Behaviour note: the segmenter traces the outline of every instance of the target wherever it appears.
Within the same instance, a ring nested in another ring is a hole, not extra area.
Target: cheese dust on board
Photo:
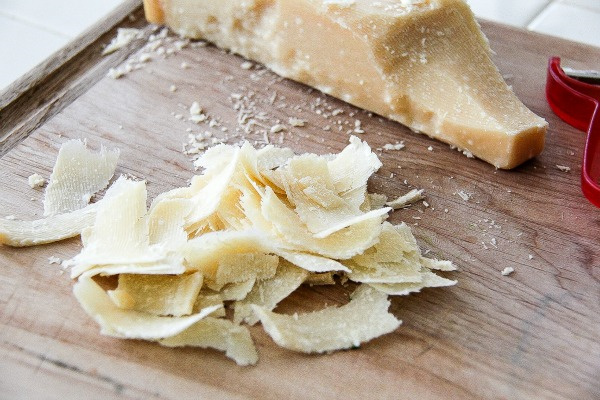
[[[292,100],[281,94],[274,86],[281,83],[283,78],[276,75],[260,64],[243,62],[239,66],[244,79],[234,79],[234,76],[226,74],[221,77],[222,84],[227,86],[231,92],[228,100],[232,109],[236,114],[234,118],[228,119],[213,116],[211,110],[214,106],[213,99],[189,95],[189,89],[195,90],[194,86],[187,85],[183,87],[179,84],[164,85],[163,90],[170,93],[188,92],[175,97],[167,96],[175,102],[171,106],[174,110],[170,113],[176,122],[173,128],[176,132],[179,128],[185,132],[185,140],[182,144],[182,151],[194,161],[209,147],[221,143],[242,145],[248,139],[256,148],[271,144],[281,144],[291,141],[297,143],[310,138],[324,143],[325,139],[318,131],[349,135],[370,133],[361,118],[373,118],[373,114],[364,110],[354,110],[341,108],[331,103],[327,97],[310,88],[302,90]],[[152,73],[151,64],[157,62],[165,62],[183,51],[185,57],[196,62],[201,61],[195,52],[195,48],[208,46],[206,42],[186,39],[169,34],[167,29],[152,26],[140,31],[148,42],[138,53],[129,57],[119,69],[129,71],[119,75],[115,78],[123,78],[130,73]],[[392,148],[400,149],[405,145],[396,143]],[[147,55],[144,62],[140,62],[141,55]],[[186,66],[193,66],[195,62],[191,61]],[[331,146],[327,146],[328,150],[333,150]],[[118,36],[112,41],[118,41]]]
[[[62,212],[34,222],[0,220],[0,242],[6,245],[36,245],[80,234],[83,242],[80,253],[62,262],[75,280],[74,295],[88,315],[98,323],[102,334],[118,338],[154,341],[166,347],[192,346],[217,349],[240,365],[254,365],[259,358],[247,325],[259,322],[276,344],[296,352],[319,353],[357,347],[362,343],[396,330],[402,322],[389,312],[390,295],[405,295],[429,288],[455,285],[456,281],[442,277],[434,271],[454,271],[452,262],[424,257],[407,224],[394,225],[385,221],[392,208],[385,206],[386,196],[367,193],[367,182],[382,164],[366,143],[354,136],[338,155],[294,154],[292,150],[268,145],[258,150],[247,142],[240,146],[221,144],[208,148],[195,162],[202,172],[192,177],[190,185],[165,192],[153,199],[149,208],[145,181],[119,177],[108,189],[103,198],[94,203],[72,203]],[[79,141],[64,143],[52,177],[70,180],[78,195],[102,188],[106,177],[112,176],[116,151],[91,152]],[[304,284],[351,285],[356,288],[347,304],[288,315],[274,311],[278,304]],[[98,173],[98,165],[108,165],[101,178],[86,186],[89,174]],[[49,187],[45,190],[56,200],[63,193],[66,200],[73,196],[68,192],[56,192]],[[115,279],[112,288],[98,284],[105,276]],[[31,230],[14,230],[14,223],[29,226]],[[44,228],[44,241],[32,226]],[[85,170],[88,164],[92,170],[74,172],[76,166]],[[81,166],[79,159],[96,160]]]

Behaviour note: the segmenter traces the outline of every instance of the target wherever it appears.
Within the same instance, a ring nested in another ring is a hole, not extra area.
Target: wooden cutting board
[[[551,123],[544,154],[513,171],[500,171],[400,125],[369,114],[294,82],[281,79],[259,67],[241,69],[243,59],[212,47],[190,46],[165,58],[159,57],[117,80],[105,76],[109,67],[118,66],[126,57],[136,60],[145,41],[138,41],[108,57],[100,57],[101,46],[114,35],[113,25],[145,27],[138,8],[130,19],[122,16],[139,5],[132,1],[81,39],[85,46],[73,47],[3,94],[0,113],[3,156],[0,160],[0,216],[13,215],[22,220],[41,217],[43,191],[29,188],[26,177],[36,172],[48,178],[60,145],[70,138],[86,138],[90,148],[108,147],[122,149],[117,173],[146,178],[151,198],[163,191],[186,184],[194,172],[190,157],[181,151],[189,132],[212,131],[217,138],[239,141],[235,93],[250,97],[256,113],[264,112],[266,127],[294,116],[307,120],[307,126],[283,134],[282,143],[298,152],[337,153],[348,143],[346,128],[359,119],[366,133],[360,136],[374,148],[404,140],[405,150],[377,151],[384,165],[370,183],[369,190],[395,197],[413,188],[424,188],[430,208],[420,204],[391,214],[389,221],[410,223],[424,251],[454,261],[461,269],[445,276],[459,280],[456,286],[393,299],[391,310],[404,323],[397,331],[366,344],[359,349],[318,356],[298,354],[277,347],[259,327],[251,329],[261,358],[255,367],[239,367],[218,352],[191,348],[172,349],[141,341],[119,340],[99,335],[99,327],[85,314],[72,295],[72,281],[59,265],[49,264],[48,257],[70,258],[79,251],[79,239],[26,249],[0,248],[0,388],[1,398],[267,398],[511,398],[598,399],[600,390],[600,213],[580,194],[579,177],[585,134],[563,123],[549,109],[544,98],[545,68],[549,56],[560,55],[565,66],[600,68],[600,49],[484,22],[483,27],[496,54],[493,59],[524,103]],[[344,303],[348,288],[304,287],[277,310],[289,312],[297,307]],[[196,100],[219,127],[187,122],[188,108]],[[340,108],[343,131],[322,113]],[[259,145],[266,140],[261,131],[242,135]],[[500,275],[505,266],[516,269],[511,276]],[[279,145],[279,133],[269,135],[269,140]],[[558,170],[557,165],[571,167],[569,173]]]

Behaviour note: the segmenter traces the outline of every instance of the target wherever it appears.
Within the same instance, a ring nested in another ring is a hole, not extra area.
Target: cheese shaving
[[[0,219],[0,244],[16,247],[21,247],[37,245],[55,242],[77,236],[85,229],[93,225],[96,216],[97,204],[93,204],[81,209],[68,213],[51,216],[43,219],[31,221],[22,221],[6,219]]]
[[[106,187],[115,171],[119,155],[119,150],[107,151],[103,146],[98,153],[91,152],[81,140],[72,140],[64,143],[61,147],[46,190],[44,200],[44,215],[48,216],[73,211],[85,207],[90,201],[92,195]]]
[[[256,277],[253,277],[244,281],[231,283],[225,285],[219,290],[219,295],[223,301],[231,301],[240,300],[244,299],[253,288],[257,280]]]
[[[338,261],[328,258],[305,253],[290,251],[286,251],[279,249],[276,252],[279,256],[290,263],[295,265],[307,271],[319,273],[333,271],[352,272],[348,268]]]
[[[211,314],[211,316],[220,318],[226,316],[226,312],[224,307],[223,298],[222,294],[219,293],[206,288],[202,288],[194,304],[193,309],[193,313],[197,313],[201,310],[205,308],[215,306],[219,306],[219,308]]]
[[[444,278],[426,270],[422,275],[422,278],[420,282],[394,283],[374,283],[368,284],[377,290],[390,295],[400,296],[418,292],[425,288],[430,288],[456,285],[457,281]]]
[[[195,323],[211,314],[222,306],[217,305],[208,307],[195,314],[182,317],[165,317],[134,310],[124,310],[115,305],[107,293],[96,283],[92,279],[82,278],[74,285],[73,291],[75,296],[84,309],[101,327],[103,334],[116,337],[135,339],[157,340],[177,335]]]
[[[370,193],[368,193],[365,202],[361,208],[365,208],[368,210],[373,210],[383,208],[386,206],[387,200],[387,196],[382,194]]]
[[[267,187],[267,191],[263,197],[261,210],[264,217],[272,223],[277,234],[283,236],[292,249],[309,252],[336,259],[346,259],[361,253],[376,242],[381,230],[381,217],[367,219],[323,238],[314,237],[302,222],[297,214],[277,197],[271,188]]]
[[[121,274],[119,276],[117,289],[108,292],[109,296],[119,308],[146,312],[155,315],[170,315],[177,316],[190,315],[202,284],[202,276],[199,272],[187,275],[143,275]]]
[[[278,314],[256,305],[251,306],[253,310],[259,318],[265,330],[278,345],[291,350],[308,353],[320,353],[360,346],[363,342],[393,331],[402,323],[387,311],[390,304],[386,294],[369,288],[358,288],[349,304],[339,307],[331,307],[316,312],[294,316]]]
[[[81,234],[84,247],[80,254],[68,261],[68,265],[72,266],[72,277],[76,277],[86,271],[98,266],[114,265],[118,266],[139,264],[149,266],[163,263],[168,257],[164,247],[159,244],[151,246],[149,242],[149,227],[146,215],[146,199],[147,195],[145,183],[141,181],[137,182],[121,177],[107,192],[103,200],[99,203],[94,225]],[[126,273],[122,269],[120,273]]]
[[[278,303],[284,299],[301,285],[305,281],[308,276],[308,272],[289,263],[284,261],[280,265],[275,276],[269,279],[259,282],[246,296],[235,303],[235,307],[234,322],[240,323],[244,321],[252,325],[258,322],[258,318],[254,315],[251,305],[259,305],[264,309],[269,311],[273,310]]]
[[[228,320],[209,317],[198,322],[179,334],[159,341],[159,343],[165,346],[172,347],[191,346],[205,348],[213,348],[221,351],[225,351],[226,355],[236,361],[237,364],[243,366],[255,364],[258,360],[258,355],[251,338],[250,333],[246,327],[237,325]]]

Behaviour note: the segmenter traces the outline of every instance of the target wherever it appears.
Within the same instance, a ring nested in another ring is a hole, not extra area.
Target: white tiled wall
[[[526,27],[530,21],[534,19],[552,0],[467,0],[467,2],[478,17],[518,27]]]
[[[43,27],[33,25],[14,18],[10,18],[0,14],[0,38],[4,38],[0,41],[0,90],[6,86],[40,62],[49,55],[63,46],[68,43],[71,38],[57,32],[47,30]]]
[[[0,47],[0,91],[62,47],[115,8],[123,0],[0,0]]]
[[[600,47],[600,0],[572,0],[568,1],[553,2],[546,8],[528,24],[528,28],[541,33],[558,36],[568,39],[594,45]]]
[[[45,59],[116,7],[123,0],[0,0],[0,78],[0,91],[20,76]],[[565,38],[600,47],[600,0],[467,0],[478,17],[542,33]]]
[[[467,0],[473,10],[478,17],[538,32],[563,38],[600,47],[600,0]]]

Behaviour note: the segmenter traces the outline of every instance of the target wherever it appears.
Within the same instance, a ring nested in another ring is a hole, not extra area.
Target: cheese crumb
[[[513,273],[514,272],[514,268],[510,267],[507,267],[503,269],[501,273],[503,276],[507,276]]]
[[[556,165],[556,168],[561,171],[564,172],[568,172],[572,169],[570,167],[562,165]]]
[[[62,260],[59,258],[54,256],[50,256],[49,258],[48,256],[48,263],[51,264],[61,264]]]
[[[139,29],[129,28],[119,28],[117,35],[106,47],[103,51],[101,55],[106,55],[112,53],[121,48],[127,45],[134,40],[141,38],[142,33]]]
[[[464,191],[460,191],[456,194],[460,197],[465,201],[469,201],[472,195],[471,193],[468,193]]]
[[[429,151],[433,151],[433,147],[431,146],[430,146],[426,149]]]
[[[142,53],[139,58],[139,62],[143,63],[148,62],[152,60],[152,58],[151,54],[147,53]]]
[[[362,127],[362,123],[359,119],[355,120],[354,128],[353,132],[356,133],[362,134],[366,132],[364,130]]]
[[[8,215],[4,217],[6,220],[14,220],[17,218],[13,215]]]
[[[113,79],[118,79],[123,76],[125,75],[125,71],[120,69],[110,68],[108,72],[107,71],[107,76]]]
[[[190,107],[189,111],[191,115],[199,115],[202,113],[202,109],[198,102],[194,101]]]
[[[34,173],[28,177],[28,183],[31,188],[39,188],[44,186],[46,182],[46,180],[40,175],[36,173]]]
[[[386,144],[383,146],[383,150],[388,150],[388,151],[392,150],[396,151],[405,148],[404,140],[400,142],[395,144]]]
[[[249,61],[245,61],[241,63],[240,67],[245,70],[249,70],[254,67],[254,63],[253,63]]]
[[[286,129],[285,125],[279,124],[275,124],[277,125],[273,125],[270,129],[270,133],[276,133],[284,131]]]
[[[468,158],[474,158],[474,155],[470,151],[465,149],[465,150],[462,151],[463,155],[464,155]]]
[[[306,121],[298,118],[292,117],[290,117],[288,121],[291,126],[296,127],[304,127],[306,123]]]

